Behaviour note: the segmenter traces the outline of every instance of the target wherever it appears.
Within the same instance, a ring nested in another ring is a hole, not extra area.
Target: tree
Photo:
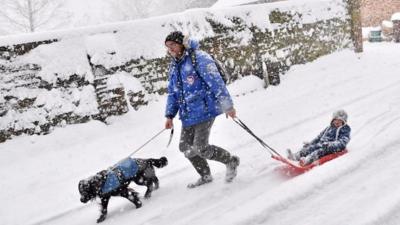
[[[34,32],[39,30],[54,29],[61,26],[68,21],[68,14],[62,10],[63,0],[0,0],[1,5],[0,12],[0,22],[2,27],[10,33],[21,32]]]

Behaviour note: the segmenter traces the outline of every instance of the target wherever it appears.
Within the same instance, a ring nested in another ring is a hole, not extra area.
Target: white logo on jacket
[[[190,86],[191,85],[195,82],[195,78],[194,75],[191,75],[187,76],[187,82]]]

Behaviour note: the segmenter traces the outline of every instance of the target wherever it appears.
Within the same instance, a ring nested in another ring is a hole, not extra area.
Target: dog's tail
[[[158,168],[160,168],[165,167],[168,163],[168,161],[166,157],[162,157],[158,159],[149,159],[150,164]]]

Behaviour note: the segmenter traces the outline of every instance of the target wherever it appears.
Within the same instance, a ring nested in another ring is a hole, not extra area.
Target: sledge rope
[[[279,153],[267,144],[260,138],[253,133],[248,127],[248,126],[243,123],[238,117],[233,118],[233,120],[241,127],[245,130],[259,142],[264,148],[268,150],[272,157],[273,157],[275,153],[277,155],[281,157],[282,157]]]
[[[162,133],[167,129],[165,128],[163,129],[156,134],[146,142],[137,149],[131,153],[128,157],[130,157],[134,155],[134,154],[140,150],[149,143]],[[168,147],[171,142],[173,136],[174,130],[172,127],[169,140],[167,146]]]

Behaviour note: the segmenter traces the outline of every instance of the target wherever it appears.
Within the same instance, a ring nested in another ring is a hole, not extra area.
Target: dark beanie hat
[[[175,32],[172,32],[166,37],[165,42],[170,41],[171,41],[175,42],[179,44],[183,44],[184,34],[183,36],[182,32],[178,31],[173,31]]]

